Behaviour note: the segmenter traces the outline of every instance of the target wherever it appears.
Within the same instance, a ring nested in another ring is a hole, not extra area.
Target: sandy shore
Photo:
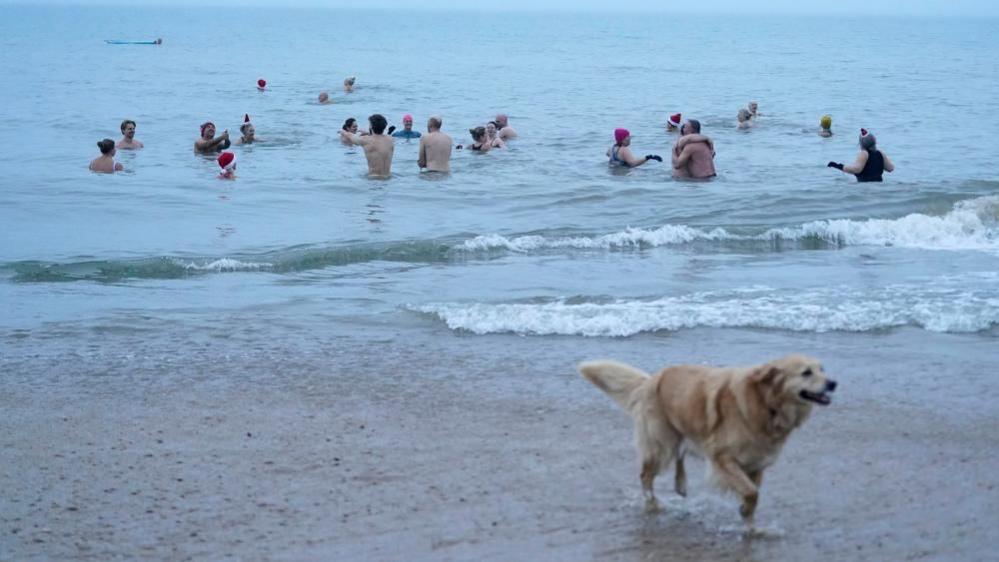
[[[405,332],[374,342],[362,333],[324,345],[191,346],[184,356],[119,335],[84,350],[29,354],[29,343],[7,345],[0,382],[0,559],[5,560],[753,560],[984,560],[999,546],[999,407],[994,399],[999,355],[999,335],[957,336],[902,329],[888,334],[794,334],[746,331],[704,331],[623,339],[477,337],[457,335],[441,330]],[[765,536],[746,540],[741,534],[735,499],[715,495],[702,486],[700,464],[692,466],[691,498],[672,497],[667,476],[659,486],[668,508],[660,515],[643,514],[628,418],[573,371],[574,363],[586,358],[615,357],[650,369],[672,362],[752,363],[794,350],[818,355],[841,384],[833,405],[818,412],[792,439],[776,466],[767,473],[757,519]]]

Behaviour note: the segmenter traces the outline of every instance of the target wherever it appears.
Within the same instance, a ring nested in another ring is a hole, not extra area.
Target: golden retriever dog
[[[611,397],[632,416],[641,467],[640,477],[647,507],[651,512],[660,509],[653,488],[654,479],[662,468],[675,460],[675,491],[682,496],[686,496],[685,454],[690,451],[706,458],[717,484],[741,496],[740,514],[748,527],[752,527],[764,470],[774,463],[791,432],[809,417],[813,404],[828,405],[837,383],[826,376],[817,359],[801,355],[790,355],[762,365],[724,368],[692,365],[667,367],[653,377],[633,367],[613,361],[592,361],[579,364],[579,370],[584,377]]]

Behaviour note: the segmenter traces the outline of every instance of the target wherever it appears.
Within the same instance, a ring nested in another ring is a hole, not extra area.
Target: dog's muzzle
[[[828,380],[822,392],[811,392],[807,390],[802,390],[799,392],[799,396],[804,399],[821,405],[829,405],[831,402],[831,398],[830,393],[834,392],[837,385],[836,381]]]

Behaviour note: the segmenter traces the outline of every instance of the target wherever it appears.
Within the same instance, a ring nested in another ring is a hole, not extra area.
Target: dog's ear
[[[765,365],[758,368],[750,377],[750,379],[758,384],[769,386],[773,384],[780,372],[778,367],[770,365]]]

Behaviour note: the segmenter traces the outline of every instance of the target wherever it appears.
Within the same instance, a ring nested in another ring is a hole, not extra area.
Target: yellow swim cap
[[[829,129],[831,126],[832,120],[831,116],[827,114],[821,117],[820,122],[820,126],[825,129]]]

